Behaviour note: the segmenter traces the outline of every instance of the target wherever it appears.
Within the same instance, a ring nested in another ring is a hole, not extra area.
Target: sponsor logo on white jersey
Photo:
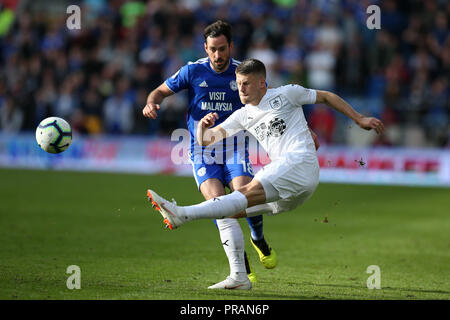
[[[286,123],[283,119],[277,118],[273,119],[272,119],[269,124],[269,130],[268,135],[274,137],[278,137],[282,135],[285,132],[286,128]]]

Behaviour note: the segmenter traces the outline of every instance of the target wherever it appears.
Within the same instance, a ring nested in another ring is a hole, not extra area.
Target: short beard
[[[221,68],[219,68],[215,63],[214,65],[214,61],[212,64],[215,70],[218,71],[223,71],[227,69],[229,65],[230,61],[229,63],[229,59],[226,63],[225,62]]]

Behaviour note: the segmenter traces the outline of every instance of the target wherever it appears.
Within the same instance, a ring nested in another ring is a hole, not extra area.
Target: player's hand
[[[148,103],[143,109],[142,114],[143,112],[144,117],[150,118],[152,119],[156,119],[157,115],[157,111],[160,109],[160,105],[158,104]]]
[[[373,129],[379,134],[383,133],[384,129],[384,124],[379,119],[372,117],[361,117],[357,122],[358,125],[362,128],[366,130],[370,130]]]
[[[219,117],[217,113],[209,113],[201,119],[199,125],[203,128],[208,128],[212,127],[215,123],[216,120],[220,118]]]

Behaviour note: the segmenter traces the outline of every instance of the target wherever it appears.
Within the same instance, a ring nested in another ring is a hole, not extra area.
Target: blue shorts
[[[195,180],[199,189],[201,184],[208,179],[215,178],[220,180],[224,186],[228,186],[231,181],[236,177],[243,176],[247,176],[253,178],[254,175],[251,163],[248,158],[248,154],[240,161],[229,161],[229,163],[219,164],[193,163],[193,172]]]

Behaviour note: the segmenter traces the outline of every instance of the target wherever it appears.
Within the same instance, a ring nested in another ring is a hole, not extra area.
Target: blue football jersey
[[[210,65],[209,58],[205,57],[194,62],[190,62],[184,66],[172,76],[165,81],[166,84],[172,91],[176,93],[184,89],[188,89],[189,102],[187,116],[187,124],[191,139],[191,159],[194,155],[194,150],[203,149],[198,146],[196,139],[196,129],[199,121],[207,114],[211,112],[216,112],[219,116],[216,126],[226,120],[228,116],[243,106],[240,100],[236,80],[235,69],[241,62],[230,58],[230,64],[227,70],[221,73],[215,72]],[[223,141],[215,145],[216,151],[225,146],[224,151],[234,148],[234,142],[227,141]]]

